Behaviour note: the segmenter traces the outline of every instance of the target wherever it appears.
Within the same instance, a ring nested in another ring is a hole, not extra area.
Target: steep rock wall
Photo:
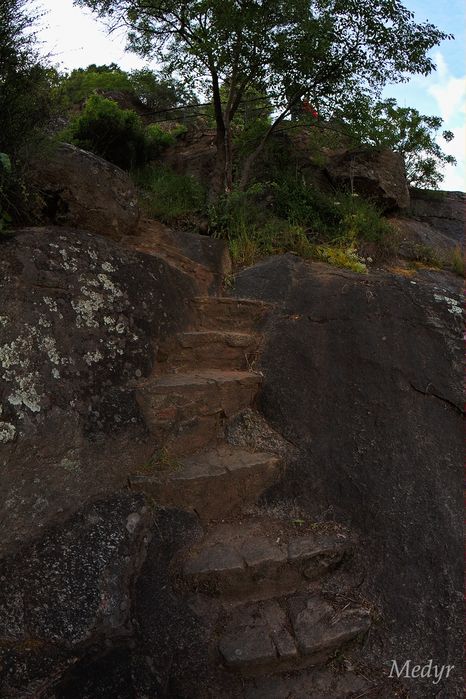
[[[326,519],[335,517],[359,529],[365,542],[366,557],[361,560],[361,587],[380,607],[381,621],[372,638],[372,652],[376,661],[389,666],[392,659],[421,663],[433,658],[435,664],[455,664],[456,672],[440,686],[446,698],[461,696],[462,525],[461,520],[462,436],[462,380],[461,283],[452,275],[426,272],[409,277],[381,272],[363,276],[317,264],[307,264],[290,255],[267,260],[239,274],[234,294],[275,301],[281,305],[269,327],[261,366],[265,379],[260,405],[266,417],[299,450],[281,483],[269,494],[270,500],[296,500],[309,517]],[[433,696],[431,680],[409,683],[413,697]]]

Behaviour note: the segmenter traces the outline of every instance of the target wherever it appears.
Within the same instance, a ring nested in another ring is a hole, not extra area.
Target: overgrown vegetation
[[[181,126],[170,131],[163,130],[158,124],[152,124],[145,128],[141,119],[133,110],[120,108],[116,102],[98,95],[92,95],[86,102],[81,112],[75,116],[62,136],[63,139],[86,150],[90,151],[127,170],[143,166],[149,161],[158,157],[164,149],[175,142],[177,136],[184,132],[185,128]]]
[[[338,114],[343,129],[346,133],[350,143],[357,145],[361,144],[372,147],[380,147],[399,152],[403,155],[408,182],[412,187],[437,188],[444,178],[442,170],[445,165],[457,164],[455,158],[445,153],[435,139],[444,122],[440,117],[424,115],[414,108],[399,106],[393,98],[377,102],[367,98],[348,106]],[[450,142],[454,136],[451,131],[444,130],[441,135],[446,142]]]
[[[27,0],[1,0],[0,5],[0,145],[1,161],[0,184],[0,225],[4,231],[13,220],[24,220],[32,194],[25,185],[25,175],[28,157],[39,147],[43,137],[42,129],[50,120],[54,107],[52,97],[57,80],[57,73],[42,62],[39,58],[35,48],[35,36],[33,31],[37,18]]]
[[[415,23],[413,14],[398,0],[379,0],[375,3],[346,0],[309,0],[267,0],[243,3],[230,0],[175,0],[171,2],[134,0],[75,0],[78,5],[88,7],[114,24],[116,19],[127,27],[130,47],[143,56],[157,58],[171,74],[179,74],[185,85],[194,86],[213,102],[216,127],[217,158],[209,189],[211,203],[233,188],[233,141],[234,125],[248,90],[254,89],[274,106],[273,117],[268,129],[251,147],[236,177],[236,187],[245,190],[249,184],[253,166],[270,136],[305,98],[318,108],[319,114],[327,118],[339,107],[379,93],[386,84],[405,81],[410,74],[429,74],[434,67],[428,51],[449,36],[430,23]],[[222,83],[226,89],[226,100],[222,94]]]
[[[206,213],[206,193],[201,184],[193,177],[177,174],[165,166],[152,164],[133,172],[133,177],[142,192],[141,203],[147,215],[167,223],[173,223],[182,224],[191,223]]]

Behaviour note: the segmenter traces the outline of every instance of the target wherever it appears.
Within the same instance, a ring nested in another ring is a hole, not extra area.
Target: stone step
[[[138,474],[130,478],[131,487],[145,492],[161,505],[171,505],[196,512],[203,522],[220,519],[244,505],[255,503],[261,494],[276,481],[280,474],[281,459],[269,453],[253,452],[223,444],[210,450],[188,457],[170,460],[166,459],[160,470],[155,463],[153,473]]]
[[[260,339],[256,334],[229,331],[194,331],[180,333],[163,344],[157,352],[157,360],[158,368],[162,371],[176,371],[192,369],[193,367],[200,368],[240,370],[247,370],[253,365],[257,352]]]
[[[349,533],[341,528],[330,529],[326,527],[298,531],[278,520],[252,518],[232,523],[221,523],[210,529],[200,543],[189,551],[182,564],[182,573],[192,588],[223,598],[264,599],[291,593],[304,589],[310,582],[318,579],[337,566],[352,549],[354,542]]]
[[[201,330],[217,330],[252,331],[260,325],[274,308],[273,304],[251,299],[244,299],[229,297],[198,297],[193,300],[194,329]]]
[[[231,272],[231,261],[226,243],[208,236],[172,229],[158,221],[143,219],[140,224],[136,235],[126,236],[124,242],[127,246],[142,252],[162,259],[172,266],[193,278],[197,284],[198,293],[215,293],[221,286],[224,276]]]
[[[366,633],[371,623],[369,610],[359,607],[336,608],[320,595],[299,594],[288,598],[251,604],[235,608],[218,622],[223,632],[218,643],[219,653],[225,665],[244,675],[255,676],[294,671],[327,662],[337,650]]]
[[[192,278],[195,282],[198,293],[209,293],[209,291],[215,291],[218,287],[218,282],[215,275],[202,265],[181,254],[179,250],[168,245],[162,247],[156,246],[150,238],[142,238],[135,238],[131,240],[131,247],[137,251],[156,257],[162,260],[172,267]]]
[[[147,426],[158,445],[165,447],[174,455],[181,455],[194,452],[217,440],[221,435],[223,420],[252,405],[262,380],[260,376],[251,372],[218,370],[205,370],[189,373],[170,373],[147,379],[139,384],[136,391],[136,397]]]

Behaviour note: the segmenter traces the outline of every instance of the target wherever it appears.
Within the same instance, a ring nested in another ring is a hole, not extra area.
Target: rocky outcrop
[[[30,175],[42,198],[43,204],[36,213],[44,221],[48,223],[79,228],[94,232],[103,236],[118,239],[123,235],[130,235],[136,232],[140,215],[137,195],[134,185],[127,174],[114,165],[95,155],[71,145],[62,143],[45,157],[32,163]]]
[[[187,304],[195,287],[191,279],[156,257],[127,250],[106,239],[78,230],[50,227],[18,231],[14,238],[1,242],[1,273],[0,362],[2,373],[0,388],[0,462],[2,466],[2,492],[1,513],[4,529],[1,546],[26,540],[51,519],[77,507],[88,498],[125,485],[130,467],[145,461],[157,446],[149,436],[135,396],[135,383],[151,371],[158,345],[163,337],[183,329],[191,314]]]
[[[280,313],[271,321],[260,366],[265,378],[260,404],[265,417],[298,449],[279,485],[269,493],[269,506],[284,499],[299,504],[310,518],[336,518],[357,528],[363,537],[365,556],[359,558],[360,592],[369,596],[379,609],[381,623],[370,633],[373,644],[366,647],[366,660],[372,653],[383,663],[412,659],[421,664],[432,658],[436,664],[455,665],[455,672],[439,686],[444,697],[461,697],[462,526],[461,522],[462,420],[462,289],[460,279],[447,273],[392,274],[380,272],[363,276],[317,264],[308,264],[291,255],[272,258],[238,274],[235,294],[283,303]],[[410,697],[433,696],[432,678],[409,683]]]
[[[464,245],[466,204],[466,194],[462,192],[451,192],[410,189],[410,211],[411,215],[447,238],[454,244]]]
[[[403,158],[400,154],[387,150],[379,150],[357,149],[343,152],[330,157],[326,165],[326,170],[335,185],[352,191],[374,201],[383,210],[404,209],[409,206],[409,193]]]
[[[150,527],[151,515],[142,498],[127,494],[121,494],[85,507],[66,521],[50,529],[42,538],[2,561],[0,565],[1,594],[0,601],[0,689],[2,697],[46,696],[60,676],[72,671],[73,666],[92,649],[127,637],[131,632],[132,586],[145,557],[145,548]]]

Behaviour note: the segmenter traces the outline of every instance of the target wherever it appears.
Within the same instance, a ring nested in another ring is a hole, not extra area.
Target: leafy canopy
[[[435,67],[427,52],[448,36],[430,23],[415,23],[413,14],[398,0],[228,0],[74,0],[77,4],[91,8],[113,25],[128,28],[129,47],[143,56],[153,57],[162,62],[168,71],[180,75],[185,82],[213,99],[217,132],[217,170],[223,170],[223,191],[231,190],[231,126],[246,91],[253,86],[270,99],[276,111],[276,118],[244,165],[242,179],[247,179],[251,164],[270,134],[304,96],[314,103],[323,117],[340,105],[358,100],[362,95],[375,96],[386,83],[404,81],[413,73],[427,74]],[[224,102],[219,91],[222,84],[228,85],[228,97]]]
[[[444,122],[440,117],[424,115],[414,108],[399,106],[394,98],[373,103],[369,100],[362,101],[341,113],[340,117],[348,129],[352,139],[357,143],[386,148],[400,152],[404,157],[408,182],[412,187],[437,188],[444,178],[442,171],[444,165],[457,163],[453,156],[445,154],[435,139]],[[455,137],[451,131],[445,130],[440,134],[447,143]]]

